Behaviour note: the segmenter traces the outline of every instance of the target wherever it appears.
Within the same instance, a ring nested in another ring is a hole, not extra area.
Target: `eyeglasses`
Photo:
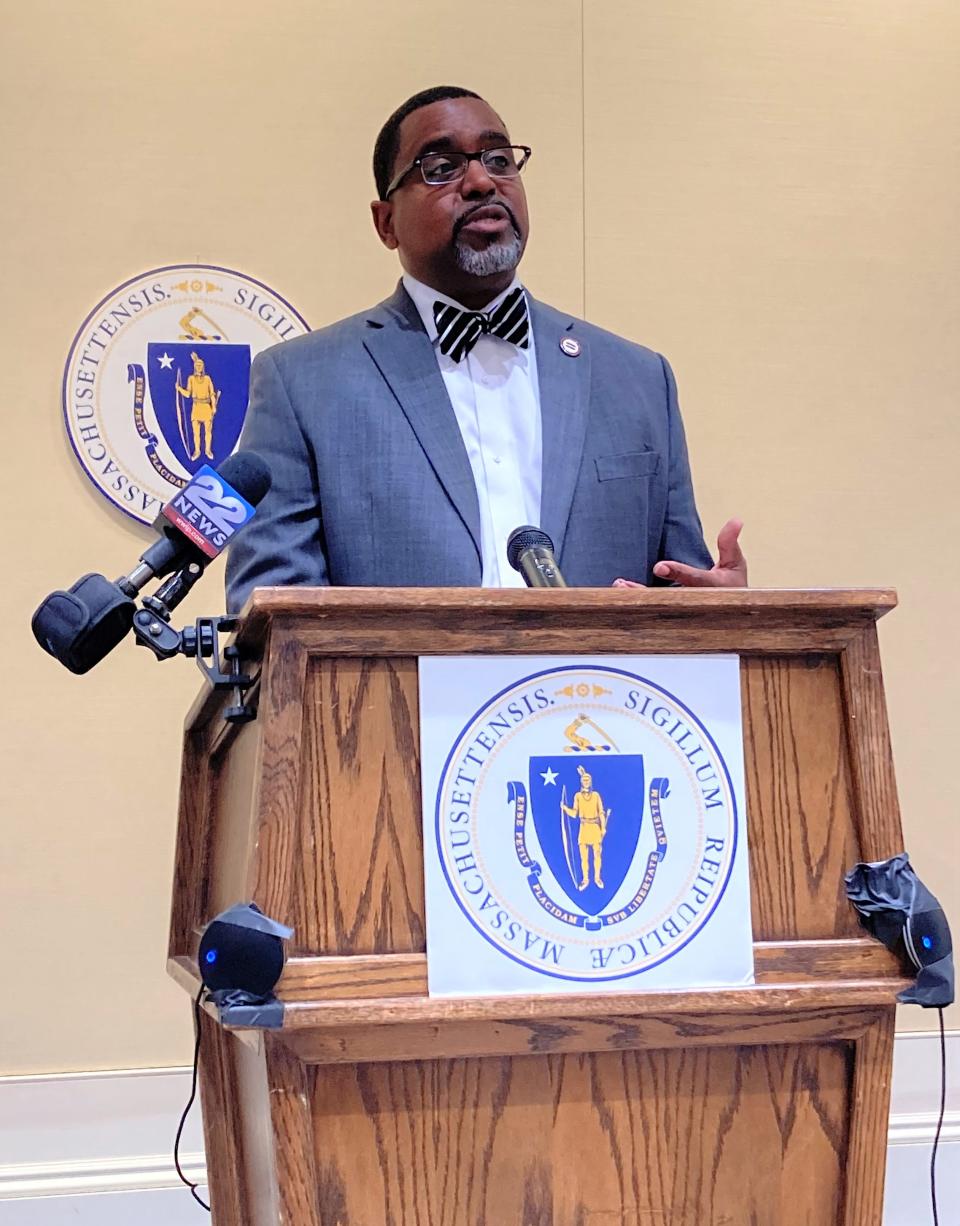
[[[412,170],[419,168],[425,183],[429,185],[441,185],[456,182],[463,178],[471,161],[479,161],[489,175],[495,178],[512,178],[518,176],[531,157],[531,148],[523,146],[503,146],[471,152],[446,152],[428,153],[416,159],[394,178],[384,195],[384,201],[398,188],[403,180]]]

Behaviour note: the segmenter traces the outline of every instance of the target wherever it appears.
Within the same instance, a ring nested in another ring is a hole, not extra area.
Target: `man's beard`
[[[512,270],[518,265],[522,254],[522,245],[519,236],[514,232],[509,237],[491,243],[481,250],[477,249],[462,241],[459,236],[454,241],[454,252],[457,265],[464,273],[477,277],[484,277]]]

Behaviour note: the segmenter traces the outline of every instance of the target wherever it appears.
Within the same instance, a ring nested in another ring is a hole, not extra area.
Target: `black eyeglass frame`
[[[479,161],[484,165],[484,169],[494,178],[517,178],[532,156],[532,151],[530,147],[518,145],[501,145],[471,152],[437,150],[429,151],[414,160],[406,169],[396,176],[383,195],[384,202],[400,186],[404,178],[412,171],[419,168],[424,182],[429,186],[446,186],[459,181],[465,176],[471,161]],[[465,158],[462,173],[442,183],[431,183],[427,180],[422,164],[429,158],[444,155]],[[523,157],[515,160],[516,173],[507,175],[493,173],[483,160],[487,155],[499,152],[506,149],[522,153]]]

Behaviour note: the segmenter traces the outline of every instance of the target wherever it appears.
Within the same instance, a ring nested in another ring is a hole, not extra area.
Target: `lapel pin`
[[[560,342],[560,347],[563,353],[571,357],[576,357],[580,355],[581,351],[581,345],[575,338],[569,337],[564,337]]]

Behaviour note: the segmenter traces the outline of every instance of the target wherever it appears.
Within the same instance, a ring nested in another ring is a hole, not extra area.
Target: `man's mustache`
[[[501,208],[507,215],[517,238],[521,238],[521,231],[516,217],[512,209],[504,201],[498,200],[494,201],[485,201],[476,205],[460,216],[454,224],[452,237],[455,242],[462,229],[470,220],[473,215],[482,210],[493,208]]]

